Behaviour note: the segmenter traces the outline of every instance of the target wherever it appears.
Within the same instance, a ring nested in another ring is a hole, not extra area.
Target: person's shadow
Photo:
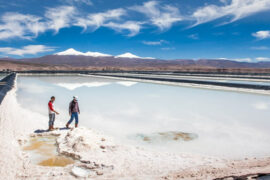
[[[34,133],[40,133],[49,132],[48,128],[47,130],[37,129],[39,130],[35,130]]]
[[[44,130],[44,129],[38,129],[33,132],[38,134],[41,133],[50,132],[48,129]],[[63,127],[64,128],[60,128],[57,130],[71,130],[69,128]]]

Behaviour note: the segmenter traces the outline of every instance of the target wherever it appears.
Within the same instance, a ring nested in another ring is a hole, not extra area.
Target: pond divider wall
[[[16,77],[16,73],[12,73],[8,75],[7,76],[0,80],[0,106],[2,102],[6,95],[14,86]]]
[[[181,79],[162,78],[154,77],[136,76],[130,75],[113,75],[101,74],[97,74],[105,77],[113,77],[130,79],[149,80],[153,81],[179,83],[186,83],[193,84],[206,85],[219,86],[224,87],[239,88],[248,89],[261,90],[265,90],[269,91],[270,89],[270,84],[268,85],[264,85],[246,84],[235,83],[225,82],[205,81],[201,80],[197,80]]]

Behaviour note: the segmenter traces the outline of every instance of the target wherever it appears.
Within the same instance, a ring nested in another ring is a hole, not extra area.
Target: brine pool
[[[74,95],[79,96],[79,104],[81,111],[79,118],[79,126],[84,126],[101,131],[108,135],[113,136],[116,141],[123,144],[130,144],[160,151],[182,152],[221,157],[239,158],[270,156],[270,96],[248,93],[185,87],[155,84],[93,77],[76,75],[61,75],[27,76],[19,75],[17,79],[17,99],[21,107],[37,112],[43,115],[47,118],[48,114],[48,109],[47,105],[51,96],[56,96],[55,109],[59,111],[60,115],[56,117],[56,121],[60,121],[64,124],[69,120],[68,109],[68,105]],[[39,127],[45,129],[48,127]]]

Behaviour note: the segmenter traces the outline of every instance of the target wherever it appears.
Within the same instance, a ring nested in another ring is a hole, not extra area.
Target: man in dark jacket
[[[71,124],[75,117],[75,126],[77,129],[78,125],[78,114],[80,114],[80,111],[78,103],[78,98],[77,96],[73,96],[73,100],[70,102],[69,107],[69,114],[71,117],[70,119],[66,125],[66,126],[68,129],[70,124]]]

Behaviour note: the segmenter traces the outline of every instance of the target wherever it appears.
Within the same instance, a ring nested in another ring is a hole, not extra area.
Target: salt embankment
[[[212,81],[200,81],[184,79],[183,80],[179,79],[154,78],[149,77],[135,76],[127,76],[104,74],[100,73],[102,74],[89,74],[86,76],[98,77],[112,79],[124,80],[129,81],[140,82],[158,84],[170,85],[174,86],[189,87],[207,89],[209,89],[227,91],[242,92],[249,93],[264,94],[269,95],[270,93],[269,88],[270,90],[270,86],[262,85],[258,85],[235,83],[215,82],[216,81],[210,82]]]
[[[66,167],[60,169],[57,167],[45,167],[34,164],[30,161],[29,153],[25,152],[22,147],[26,144],[29,140],[30,135],[36,130],[42,127],[46,129],[48,125],[47,124],[48,122],[47,117],[41,114],[27,110],[22,107],[17,103],[16,94],[16,87],[7,93],[2,102],[0,106],[0,169],[1,179],[8,179],[10,180],[17,179],[72,179],[75,177],[70,174],[70,170],[66,170]]]

